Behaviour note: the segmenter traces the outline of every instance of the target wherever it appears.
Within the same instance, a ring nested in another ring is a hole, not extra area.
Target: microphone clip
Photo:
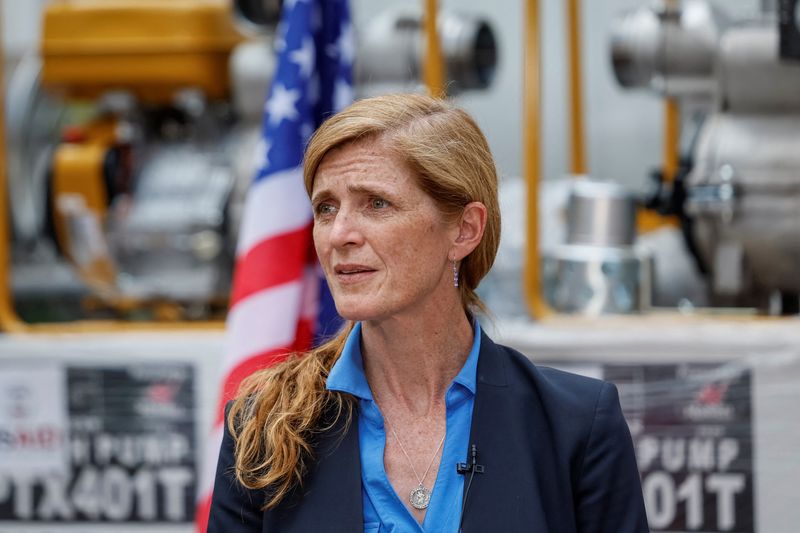
[[[469,462],[457,464],[457,473],[461,475],[465,475],[469,473],[484,473],[484,466],[477,463],[477,448],[475,444],[472,444],[470,448],[470,455]]]

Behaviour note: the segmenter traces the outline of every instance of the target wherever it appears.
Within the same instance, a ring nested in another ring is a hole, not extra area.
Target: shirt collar
[[[473,326],[474,338],[470,353],[464,365],[454,379],[454,383],[458,383],[470,391],[474,395],[476,392],[477,370],[478,358],[480,350],[481,340],[481,329],[478,323],[477,319],[473,319]]]
[[[340,391],[348,393],[358,398],[372,401],[373,397],[364,372],[360,342],[361,338],[361,323],[357,321],[347,338],[341,355],[332,368],[326,382],[326,389]],[[478,357],[481,343],[481,329],[477,321],[473,319],[473,326],[474,338],[471,350],[465,363],[453,381],[464,387],[474,395],[476,391],[476,381]]]
[[[361,399],[373,400],[372,394],[365,376],[360,345],[361,335],[361,323],[357,322],[349,334],[347,338],[341,354],[329,373],[326,383],[327,390],[336,390],[348,393]]]

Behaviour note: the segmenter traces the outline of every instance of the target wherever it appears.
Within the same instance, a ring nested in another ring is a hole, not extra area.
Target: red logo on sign
[[[154,384],[148,388],[146,395],[149,400],[155,403],[162,404],[172,403],[177,392],[178,386],[174,384]]]
[[[696,402],[705,405],[719,405],[724,401],[728,388],[728,383],[710,383],[703,387],[698,393],[696,397]]]

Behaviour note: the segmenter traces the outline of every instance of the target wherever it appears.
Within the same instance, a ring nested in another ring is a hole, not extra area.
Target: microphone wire
[[[471,486],[475,473],[475,466],[473,462],[470,475],[465,492],[460,515],[459,527],[458,529],[459,533],[463,532],[462,531],[464,517],[464,513]]]

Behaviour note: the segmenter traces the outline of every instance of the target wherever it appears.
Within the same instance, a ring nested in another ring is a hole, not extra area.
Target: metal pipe
[[[424,68],[424,79],[429,92],[432,96],[441,97],[446,97],[446,92],[444,81],[444,64],[437,29],[437,0],[425,0],[425,7],[424,28],[426,39],[426,56]]]
[[[619,83],[625,88],[649,88],[663,95],[679,97],[688,96],[711,97],[716,87],[714,68],[718,50],[718,42],[723,30],[729,24],[728,19],[703,0],[688,0],[682,4],[671,2],[664,3],[661,11],[645,7],[624,15],[613,26],[611,44],[614,73]]]
[[[544,299],[542,288],[541,258],[539,246],[539,216],[538,209],[541,162],[541,88],[540,11],[539,0],[527,0],[525,4],[524,61],[523,109],[524,123],[523,143],[524,165],[524,174],[527,186],[527,232],[525,262],[523,270],[523,284],[528,308],[533,317],[539,319],[546,317],[552,312]]]
[[[570,122],[571,174],[576,175],[584,175],[588,173],[588,169],[585,145],[582,81],[582,72],[580,26],[581,22],[580,11],[580,0],[567,0],[567,25],[569,64],[570,116]]]
[[[427,45],[424,15],[405,8],[387,10],[371,20],[359,37],[359,59],[356,66],[356,78],[358,83],[366,85],[387,83],[403,85],[420,81],[424,83]],[[497,48],[493,31],[490,25],[481,18],[453,12],[439,11],[436,15],[437,37],[442,60],[441,73],[448,95],[470,90],[481,90],[489,87],[493,81],[497,58]],[[426,62],[436,64],[436,60]]]
[[[25,325],[20,319],[14,309],[10,287],[11,287],[10,265],[11,261],[10,250],[11,235],[9,225],[10,215],[8,195],[9,191],[7,175],[6,133],[5,110],[5,97],[6,99],[4,69],[0,67],[0,332],[19,332],[25,330]],[[4,10],[4,3],[0,0],[0,58],[5,58],[2,29],[3,25],[2,14]]]

